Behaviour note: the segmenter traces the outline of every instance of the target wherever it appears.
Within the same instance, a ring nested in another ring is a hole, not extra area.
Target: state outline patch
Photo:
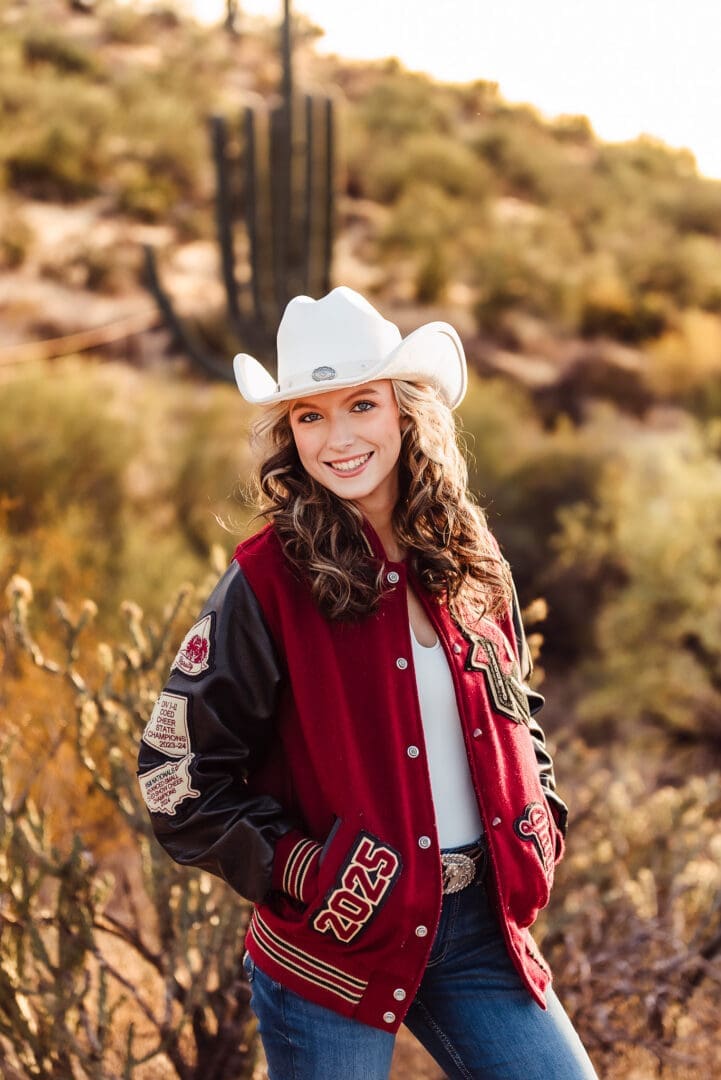
[[[200,797],[201,792],[193,788],[190,773],[190,766],[194,758],[192,753],[177,761],[169,761],[139,775],[138,779],[146,806],[151,813],[161,813],[171,816],[175,816],[180,805],[188,799]]]

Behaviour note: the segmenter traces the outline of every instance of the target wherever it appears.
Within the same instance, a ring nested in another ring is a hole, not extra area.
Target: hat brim
[[[421,326],[406,337],[386,356],[376,363],[333,378],[321,384],[313,380],[310,372],[307,381],[301,381],[290,389],[283,390],[256,359],[247,354],[239,354],[234,357],[233,365],[236,382],[241,395],[252,404],[267,405],[363,384],[380,379],[400,379],[412,382],[427,382],[434,386],[450,408],[455,408],[464,397],[467,386],[467,375],[464,349],[457,332],[449,323],[437,321]]]

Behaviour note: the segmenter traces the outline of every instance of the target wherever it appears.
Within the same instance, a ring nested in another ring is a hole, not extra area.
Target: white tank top
[[[432,647],[424,647],[418,643],[411,628],[411,637],[416,678],[440,846],[445,849],[470,843],[478,838],[483,830],[468,762],[453,682],[446,658],[439,640]]]

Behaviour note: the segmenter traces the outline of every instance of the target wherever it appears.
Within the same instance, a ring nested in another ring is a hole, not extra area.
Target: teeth
[[[356,458],[343,462],[337,462],[329,463],[332,468],[337,471],[346,472],[352,471],[357,468],[370,458],[370,452]]]

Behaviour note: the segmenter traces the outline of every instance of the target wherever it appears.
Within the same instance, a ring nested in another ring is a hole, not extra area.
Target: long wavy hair
[[[493,616],[511,603],[510,570],[487,526],[485,515],[468,491],[468,473],[453,415],[431,385],[392,380],[400,417],[399,497],[391,519],[396,539],[406,550],[409,562],[429,593],[444,597],[459,625],[470,628],[485,614]],[[306,472],[299,459],[289,419],[288,401],[267,408],[253,426],[250,440],[260,460],[256,480],[259,515],[272,522],[291,563],[309,580],[317,606],[330,619],[355,619],[375,611],[384,588],[383,566],[370,556],[362,531],[363,515],[356,505],[335,495]]]

